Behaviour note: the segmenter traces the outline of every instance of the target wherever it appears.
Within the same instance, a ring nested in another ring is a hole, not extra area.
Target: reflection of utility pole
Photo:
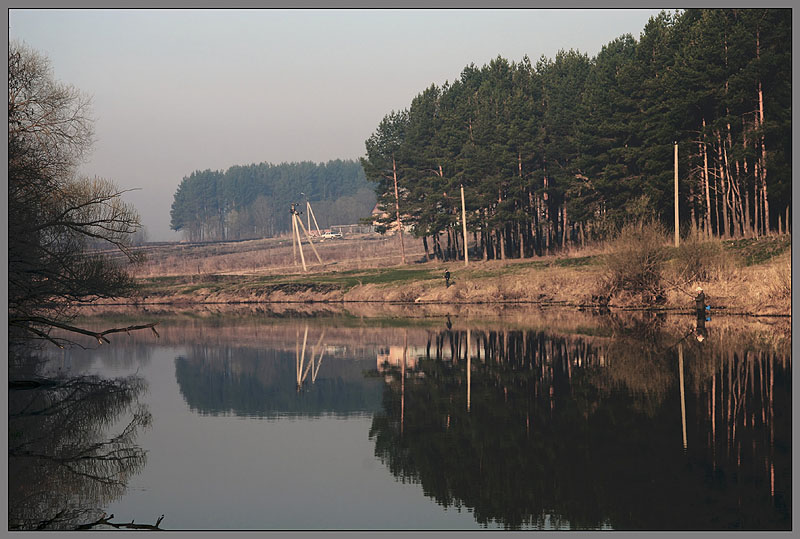
[[[679,365],[680,400],[681,400],[682,427],[683,443],[684,450],[687,449],[686,417],[685,404],[684,382],[683,361],[683,350],[682,343],[678,343]]]
[[[305,328],[302,348],[302,352],[300,354],[296,344],[296,375],[297,391],[300,391],[302,380],[302,373],[304,362],[305,352],[308,333],[308,327],[306,324]]]
[[[717,377],[715,361],[716,360],[712,359],[713,363],[712,374],[712,389],[711,398],[712,402],[711,407],[711,416],[712,438],[712,471],[716,471],[716,422],[715,418],[716,400],[716,379]]]
[[[401,436],[404,430],[404,398],[405,376],[406,365],[407,351],[407,339],[408,333],[406,328],[404,331],[404,339],[403,354],[401,368]]]
[[[318,372],[320,368],[324,350],[322,343],[325,332],[322,332],[316,344],[311,350],[311,358],[308,364],[305,364],[305,354],[308,332],[308,326],[306,326],[303,341],[302,352],[300,352],[299,343],[299,332],[297,336],[298,342],[296,345],[296,366],[297,386],[298,392],[306,380],[310,371],[312,378],[312,384],[315,383]],[[317,356],[317,349],[319,349],[319,356]]]
[[[775,478],[774,455],[774,356],[770,353],[769,360],[769,368],[770,372],[769,379],[770,386],[769,391],[769,411],[770,433],[770,495],[774,500],[775,490]]]
[[[320,368],[323,355],[324,351],[324,346],[321,346],[325,333],[324,329],[321,334],[318,342],[316,348],[319,348],[319,355],[316,361],[316,366],[312,373],[312,384],[315,383],[318,372]],[[312,350],[312,360],[313,362],[314,353]]]
[[[469,412],[470,408],[471,386],[471,367],[470,344],[470,330],[468,327],[467,331],[466,344],[466,354],[467,358],[466,365],[467,391],[467,411]]]

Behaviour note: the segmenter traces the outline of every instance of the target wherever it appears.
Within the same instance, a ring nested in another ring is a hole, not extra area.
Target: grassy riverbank
[[[655,307],[670,310],[692,310],[695,286],[702,286],[711,307],[724,312],[760,315],[791,315],[791,236],[779,236],[757,240],[747,239],[689,245],[679,250],[665,247],[663,265],[663,297],[655,304],[634,290],[618,290],[609,296],[612,278],[610,260],[615,254],[614,246],[601,246],[565,255],[495,261],[471,261],[467,267],[461,260],[444,263],[434,261],[385,267],[338,270],[327,269],[284,275],[261,275],[223,271],[200,275],[171,275],[139,278],[140,290],[133,301],[137,303],[193,304],[200,303],[313,302],[393,302],[422,304],[517,303],[558,304],[586,308],[608,304],[609,308],[640,308]],[[451,283],[448,287],[443,276],[445,269],[451,272]],[[700,266],[689,275],[688,266]]]

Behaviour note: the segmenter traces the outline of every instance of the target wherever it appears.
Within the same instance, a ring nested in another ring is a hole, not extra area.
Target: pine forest
[[[604,46],[594,59],[574,50],[561,51],[552,59],[509,61],[499,56],[483,67],[467,66],[456,81],[428,87],[414,98],[407,109],[388,113],[366,142],[366,156],[361,159],[368,179],[375,182],[386,227],[401,225],[423,239],[428,256],[449,258],[463,252],[460,189],[463,185],[469,248],[485,259],[534,256],[612,236],[627,221],[658,220],[671,231],[674,223],[674,147],[678,148],[680,234],[704,237],[756,237],[788,226],[791,185],[791,9],[692,9],[673,13],[663,11],[649,20],[638,40],[627,33]]]
[[[318,164],[309,162],[273,164],[265,163],[231,167],[225,171],[196,171],[183,178],[175,194],[171,210],[171,229],[183,232],[189,241],[215,241],[273,237],[292,230],[289,210],[292,204],[297,204],[300,211],[306,208],[306,201],[313,203],[312,209],[320,227],[356,223],[374,208],[376,199],[372,186],[366,180],[363,169],[356,160],[335,160]]]

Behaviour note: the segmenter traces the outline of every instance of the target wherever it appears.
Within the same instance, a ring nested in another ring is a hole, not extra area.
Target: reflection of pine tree
[[[48,380],[36,389],[11,389],[9,393],[9,529],[74,529],[79,525],[100,516],[101,508],[122,494],[130,477],[145,465],[145,452],[133,444],[138,431],[151,423],[150,413],[136,401],[146,386],[140,378],[106,380],[93,375],[65,380]],[[119,434],[107,439],[107,429],[124,417],[131,418]]]
[[[789,418],[775,418],[774,410],[788,409],[790,369],[787,362],[739,352],[755,346],[751,342],[709,339],[704,349],[685,342],[689,450],[682,449],[675,343],[682,337],[669,333],[658,317],[644,317],[606,321],[612,335],[600,339],[551,335],[535,331],[471,331],[482,359],[471,353],[471,407],[466,407],[465,332],[445,331],[432,335],[427,357],[418,358],[415,369],[408,371],[401,390],[400,369],[387,369],[382,411],[374,416],[370,432],[376,455],[400,482],[420,484],[424,493],[443,507],[468,508],[480,524],[497,523],[508,528],[558,526],[585,529],[608,525],[620,529],[783,529],[790,525],[790,489],[781,479],[770,496],[770,468],[777,478],[789,477]],[[710,439],[712,399],[716,399],[716,439]],[[774,450],[764,442],[774,436]]]

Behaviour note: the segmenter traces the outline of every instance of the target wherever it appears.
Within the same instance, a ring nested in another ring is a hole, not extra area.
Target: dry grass
[[[299,251],[294,255],[291,235],[285,237],[237,242],[179,244],[155,244],[139,249],[146,257],[146,262],[133,268],[133,275],[137,278],[148,278],[187,275],[256,275],[301,274],[303,270]],[[382,267],[401,264],[399,237],[384,237],[372,235],[358,235],[344,239],[323,241],[311,240],[322,261],[321,265],[310,245],[304,239],[303,252],[309,271],[335,271]],[[417,260],[425,256],[421,240],[406,235],[404,239],[407,263]]]
[[[573,256],[555,255],[529,259],[471,260],[467,268],[460,262],[425,261],[421,241],[406,237],[407,266],[400,265],[398,237],[361,236],[315,244],[326,265],[320,266],[310,249],[306,249],[309,272],[293,264],[291,238],[210,244],[150,245],[148,263],[138,268],[136,275],[144,283],[139,302],[201,303],[205,302],[344,301],[394,302],[418,304],[499,304],[527,303],[599,306],[607,301],[610,308],[645,308],[654,306],[687,311],[694,309],[694,287],[702,285],[711,308],[743,313],[788,315],[791,311],[791,267],[788,236],[724,242],[685,242],[676,250],[662,231],[650,230],[636,239],[631,236],[579,251],[570,251]],[[443,276],[447,268],[452,274],[452,285],[447,288]],[[634,283],[644,280],[649,287],[645,295]],[[660,286],[662,297],[653,302]],[[641,266],[650,267],[651,272],[641,272]],[[616,283],[613,298],[608,291]]]

